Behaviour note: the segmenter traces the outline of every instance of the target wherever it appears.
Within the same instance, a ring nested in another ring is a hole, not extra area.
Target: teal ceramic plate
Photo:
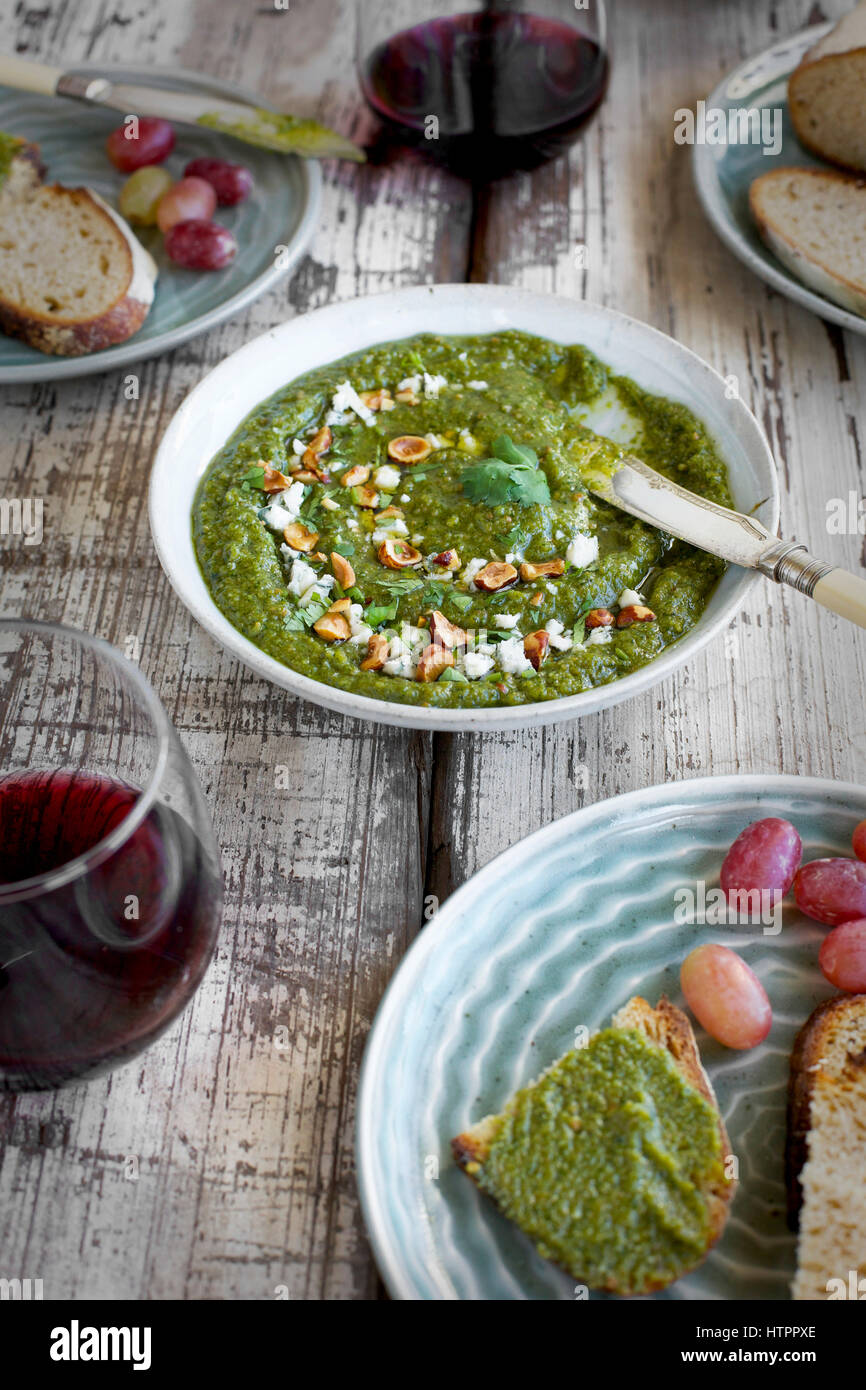
[[[218,208],[214,219],[233,230],[240,248],[234,261],[224,271],[195,273],[172,265],[163,252],[161,236],[156,229],[141,229],[136,233],[158,261],[159,275],[153,307],[140,332],[126,343],[78,358],[49,357],[14,339],[0,335],[0,382],[42,381],[101,372],[165,352],[235,315],[274,285],[299,260],[313,233],[319,212],[321,173],[314,163],[252,147],[213,132],[176,124],[176,146],[165,167],[178,178],[189,160],[197,156],[219,157],[248,165],[256,183],[248,200],[234,208]],[[122,114],[73,101],[27,94],[0,85],[0,128],[38,142],[50,181],[91,186],[115,208],[124,177],[109,162],[104,147],[107,134],[122,122]],[[103,73],[117,81],[209,93],[214,96],[252,101],[254,95],[208,77],[178,69],[80,65],[74,71]]]
[[[357,1129],[357,1160],[363,1209],[378,1265],[393,1296],[404,1299],[515,1300],[573,1299],[574,1282],[536,1255],[528,1240],[496,1211],[450,1160],[449,1139],[502,1103],[572,1045],[576,1025],[598,1028],[635,992],[655,1005],[663,992],[682,1007],[678,966],[693,945],[715,939],[739,951],[762,979],[775,1013],[768,1041],[746,1054],[727,1050],[696,1028],[701,1055],[711,1077],[739,1163],[740,1183],[724,1235],[702,1266],[656,1297],[688,1299],[785,1299],[794,1267],[794,1239],[786,1228],[783,1159],[788,1062],[795,1034],[818,1002],[834,993],[816,966],[824,929],[786,904],[781,932],[765,936],[759,927],[676,925],[675,894],[702,881],[715,886],[726,847],[750,820],[771,815],[790,818],[802,834],[805,858],[850,853],[850,832],[866,814],[866,791],[852,785],[796,777],[732,776],[666,784],[589,806],[542,829],[491,862],[447,901],[410,949],[384,997],[367,1044],[362,1072]]]
[[[704,211],[718,236],[741,261],[772,287],[822,317],[860,333],[866,333],[866,319],[843,308],[806,287],[777,260],[758,235],[749,213],[748,198],[750,184],[758,175],[780,166],[832,168],[811,155],[799,145],[786,106],[787,80],[808,49],[833,27],[825,22],[777,43],[761,54],[745,62],[723,80],[706,100],[706,110],[741,108],[782,112],[781,147],[777,154],[764,154],[760,144],[718,145],[694,144],[693,163],[696,186]]]

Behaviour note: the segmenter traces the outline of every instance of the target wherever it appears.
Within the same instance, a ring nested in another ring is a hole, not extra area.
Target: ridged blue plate
[[[361,1078],[356,1139],[360,1194],[375,1257],[392,1296],[403,1299],[516,1300],[574,1299],[574,1282],[538,1256],[527,1241],[454,1166],[449,1139],[502,1103],[572,1045],[576,1025],[597,1029],[636,992],[655,1005],[663,993],[683,1007],[678,966],[696,944],[716,940],[740,952],[761,978],[774,1008],[774,1025],[766,1042],[746,1054],[726,1050],[696,1026],[696,1036],[739,1161],[740,1183],[724,1235],[702,1266],[655,1297],[690,1299],[785,1299],[794,1267],[794,1238],[786,1228],[783,1154],[789,1057],[796,1032],[820,1000],[835,993],[818,970],[817,953],[826,930],[786,904],[780,934],[764,935],[759,927],[676,925],[674,893],[701,880],[715,886],[725,850],[747,822],[770,814],[793,820],[804,841],[804,858],[851,853],[850,832],[866,814],[866,791],[853,785],[804,778],[760,775],[699,779],[646,789],[587,807],[542,829],[495,859],[450,898],[413,944],[385,994],[367,1044]]]
[[[161,234],[155,229],[138,229],[136,233],[157,261],[159,271],[154,304],[141,330],[125,343],[79,358],[52,357],[0,334],[0,383],[38,381],[92,374],[161,354],[237,314],[278,282],[300,259],[316,227],[321,193],[321,172],[314,162],[262,150],[208,130],[176,124],[176,146],[164,166],[178,179],[189,161],[198,156],[216,157],[247,165],[254,176],[254,188],[248,200],[234,207],[217,207],[214,219],[232,230],[240,247],[234,261],[222,271],[196,272],[174,266],[164,254]],[[106,136],[123,121],[122,113],[66,99],[42,97],[0,86],[0,129],[39,143],[49,182],[90,186],[115,208],[125,176],[113,168],[105,153]],[[81,64],[74,71],[100,73],[121,82],[205,93],[217,97],[255,102],[255,95],[214,79],[183,70]]]
[[[806,52],[834,26],[824,22],[777,42],[760,54],[747,60],[722,80],[706,100],[706,108],[729,112],[732,108],[781,113],[781,147],[778,153],[764,154],[760,144],[723,145],[694,144],[693,165],[696,187],[705,213],[719,237],[742,262],[775,289],[825,319],[866,334],[866,318],[845,309],[808,288],[777,260],[759,236],[749,212],[749,188],[754,178],[779,166],[798,166],[831,170],[835,167],[818,160],[800,145],[790,120],[787,103],[787,80]]]

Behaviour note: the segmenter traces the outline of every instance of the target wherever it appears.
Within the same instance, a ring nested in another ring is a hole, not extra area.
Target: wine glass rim
[[[138,667],[109,642],[68,625],[23,617],[0,617],[0,633],[28,631],[65,638],[98,654],[120,671],[123,677],[133,688],[153,721],[158,745],[153,768],[132,809],[116,827],[86,851],[54,869],[6,884],[0,883],[0,904],[23,900],[57,889],[84,875],[119,849],[141,825],[153,806],[159,784],[167,766],[172,729],[168,716],[153,688]]]

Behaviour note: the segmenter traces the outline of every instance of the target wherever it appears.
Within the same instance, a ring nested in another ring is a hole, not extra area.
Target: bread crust
[[[64,322],[28,309],[0,297],[0,329],[9,336],[19,338],[38,350],[50,355],[81,356],[124,342],[138,332],[150,311],[157,274],[156,264],[123,220],[99,195],[87,188],[69,188],[56,184],[44,190],[48,194],[75,201],[86,200],[103,220],[109,222],[117,234],[118,251],[125,259],[127,270],[127,289],[102,313],[91,318]]]
[[[635,996],[612,1017],[611,1026],[615,1028],[634,1028],[641,1032],[652,1042],[668,1051],[684,1080],[702,1095],[715,1111],[723,1156],[730,1155],[730,1141],[709,1079],[702,1064],[691,1024],[684,1013],[663,996],[654,1010],[641,996]],[[496,1116],[490,1114],[451,1140],[452,1154],[457,1164],[478,1187],[477,1174],[487,1158],[496,1130]],[[723,1180],[708,1191],[709,1220],[710,1226],[708,1242],[703,1255],[691,1268],[700,1263],[722,1234],[737,1184],[735,1180]],[[666,1281],[650,1281],[640,1292],[656,1292],[667,1286]],[[611,1280],[604,1285],[605,1291],[627,1295]]]
[[[772,183],[792,177],[813,179],[824,184],[828,181],[863,190],[866,208],[866,177],[842,172],[838,169],[808,169],[796,166],[772,169],[753,180],[749,190],[749,206],[752,217],[763,240],[782,263],[805,285],[852,312],[866,316],[866,292],[862,285],[842,274],[814,255],[806,256],[794,239],[786,233],[761,205],[762,193]]]
[[[791,121],[798,139],[803,146],[818,157],[843,170],[864,173],[863,165],[853,165],[828,152],[809,131],[806,121],[806,109],[808,104],[800,90],[805,82],[818,71],[829,71],[841,61],[847,61],[854,55],[861,56],[866,65],[866,46],[858,45],[847,49],[826,53],[811,58],[808,52],[789,78],[788,87],[788,107]]]
[[[811,1125],[811,1101],[822,1072],[822,1062],[835,1027],[852,1009],[866,1017],[866,995],[842,995],[831,998],[818,1006],[797,1034],[791,1057],[788,1092],[785,1170],[788,1222],[790,1229],[797,1232],[803,1199],[801,1175],[808,1157],[808,1138]],[[851,1067],[866,1069],[866,1049],[860,1054],[849,1055],[848,1062]]]

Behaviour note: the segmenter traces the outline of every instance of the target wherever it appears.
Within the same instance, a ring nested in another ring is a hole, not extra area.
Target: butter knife
[[[115,82],[107,77],[36,63],[11,55],[0,55],[0,84],[44,95],[74,98],[92,105],[109,107],[127,115],[158,117],[182,124],[197,125],[226,134],[246,143],[283,153],[290,153],[309,158],[341,158],[364,162],[364,152],[351,141],[315,121],[204,94]]]
[[[804,545],[772,536],[762,524],[754,518],[726,508],[693,493],[655,471],[636,456],[623,456],[612,470],[593,469],[591,463],[582,474],[587,487],[596,496],[656,528],[738,566],[757,570],[778,583],[786,584],[814,599],[819,605],[861,626],[866,628],[866,580],[812,556]]]

